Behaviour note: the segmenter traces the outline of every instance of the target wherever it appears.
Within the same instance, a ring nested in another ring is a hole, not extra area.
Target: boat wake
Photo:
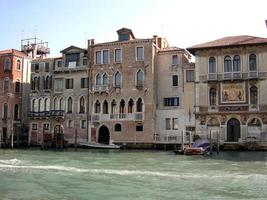
[[[0,160],[0,164],[13,165],[17,165],[22,164],[22,161],[15,158],[16,159],[4,160]]]

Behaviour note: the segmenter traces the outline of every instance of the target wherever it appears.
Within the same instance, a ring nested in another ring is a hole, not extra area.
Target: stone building
[[[157,37],[146,39],[136,39],[132,31],[126,28],[123,28],[117,31],[118,35],[118,40],[110,42],[100,43],[94,43],[94,40],[89,41],[89,46],[88,50],[90,61],[90,70],[91,70],[89,102],[90,122],[90,136],[89,140],[104,143],[110,143],[111,140],[117,143],[126,143],[129,145],[140,145],[153,144],[154,140],[156,116],[156,105],[157,99],[156,86],[157,82],[156,77],[156,56],[159,49],[167,46],[167,41]]]
[[[221,141],[230,143],[243,142],[252,139],[256,141],[263,142],[267,142],[267,97],[266,93],[267,81],[267,38],[263,38],[248,36],[232,36],[201,44],[188,48],[188,51],[195,55],[195,74],[196,78],[195,81],[196,93],[195,102],[196,130],[197,134],[219,133]]]
[[[191,131],[195,131],[194,104],[194,96],[195,92],[194,83],[194,75],[195,73],[194,64],[190,62],[191,55],[184,49],[182,49],[175,47],[169,47],[158,50],[160,51],[157,54],[157,84],[157,116],[156,114],[157,121],[156,125],[157,141],[159,143],[163,143],[167,144],[180,142],[181,131],[186,130]]]
[[[23,94],[29,93],[30,73],[30,58],[25,54],[15,49],[6,50],[0,51],[0,97],[0,108],[1,117],[0,124],[0,144],[5,145],[10,145],[12,140],[16,146],[19,142],[24,143],[25,137],[28,138],[24,134],[26,130],[27,120],[28,96]]]

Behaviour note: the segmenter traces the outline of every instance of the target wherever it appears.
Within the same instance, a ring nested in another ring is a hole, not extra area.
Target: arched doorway
[[[109,144],[110,140],[110,134],[109,129],[105,126],[104,125],[100,127],[98,133],[98,143],[107,144]]]
[[[240,123],[237,119],[233,118],[229,120],[227,124],[227,141],[230,142],[238,142],[238,141],[240,137]]]
[[[55,147],[58,148],[63,148],[64,142],[64,134],[62,125],[55,125],[54,130],[54,139]]]

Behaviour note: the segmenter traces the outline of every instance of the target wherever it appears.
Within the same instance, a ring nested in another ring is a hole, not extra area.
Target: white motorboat
[[[110,144],[93,143],[92,143],[80,143],[80,145],[85,147],[99,149],[120,149],[120,146],[112,143]]]

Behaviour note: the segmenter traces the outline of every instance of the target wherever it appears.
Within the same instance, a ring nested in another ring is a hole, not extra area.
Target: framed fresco
[[[245,84],[244,82],[242,83],[221,83],[221,103],[245,103],[246,101],[246,96],[245,92],[246,92],[245,88]]]

